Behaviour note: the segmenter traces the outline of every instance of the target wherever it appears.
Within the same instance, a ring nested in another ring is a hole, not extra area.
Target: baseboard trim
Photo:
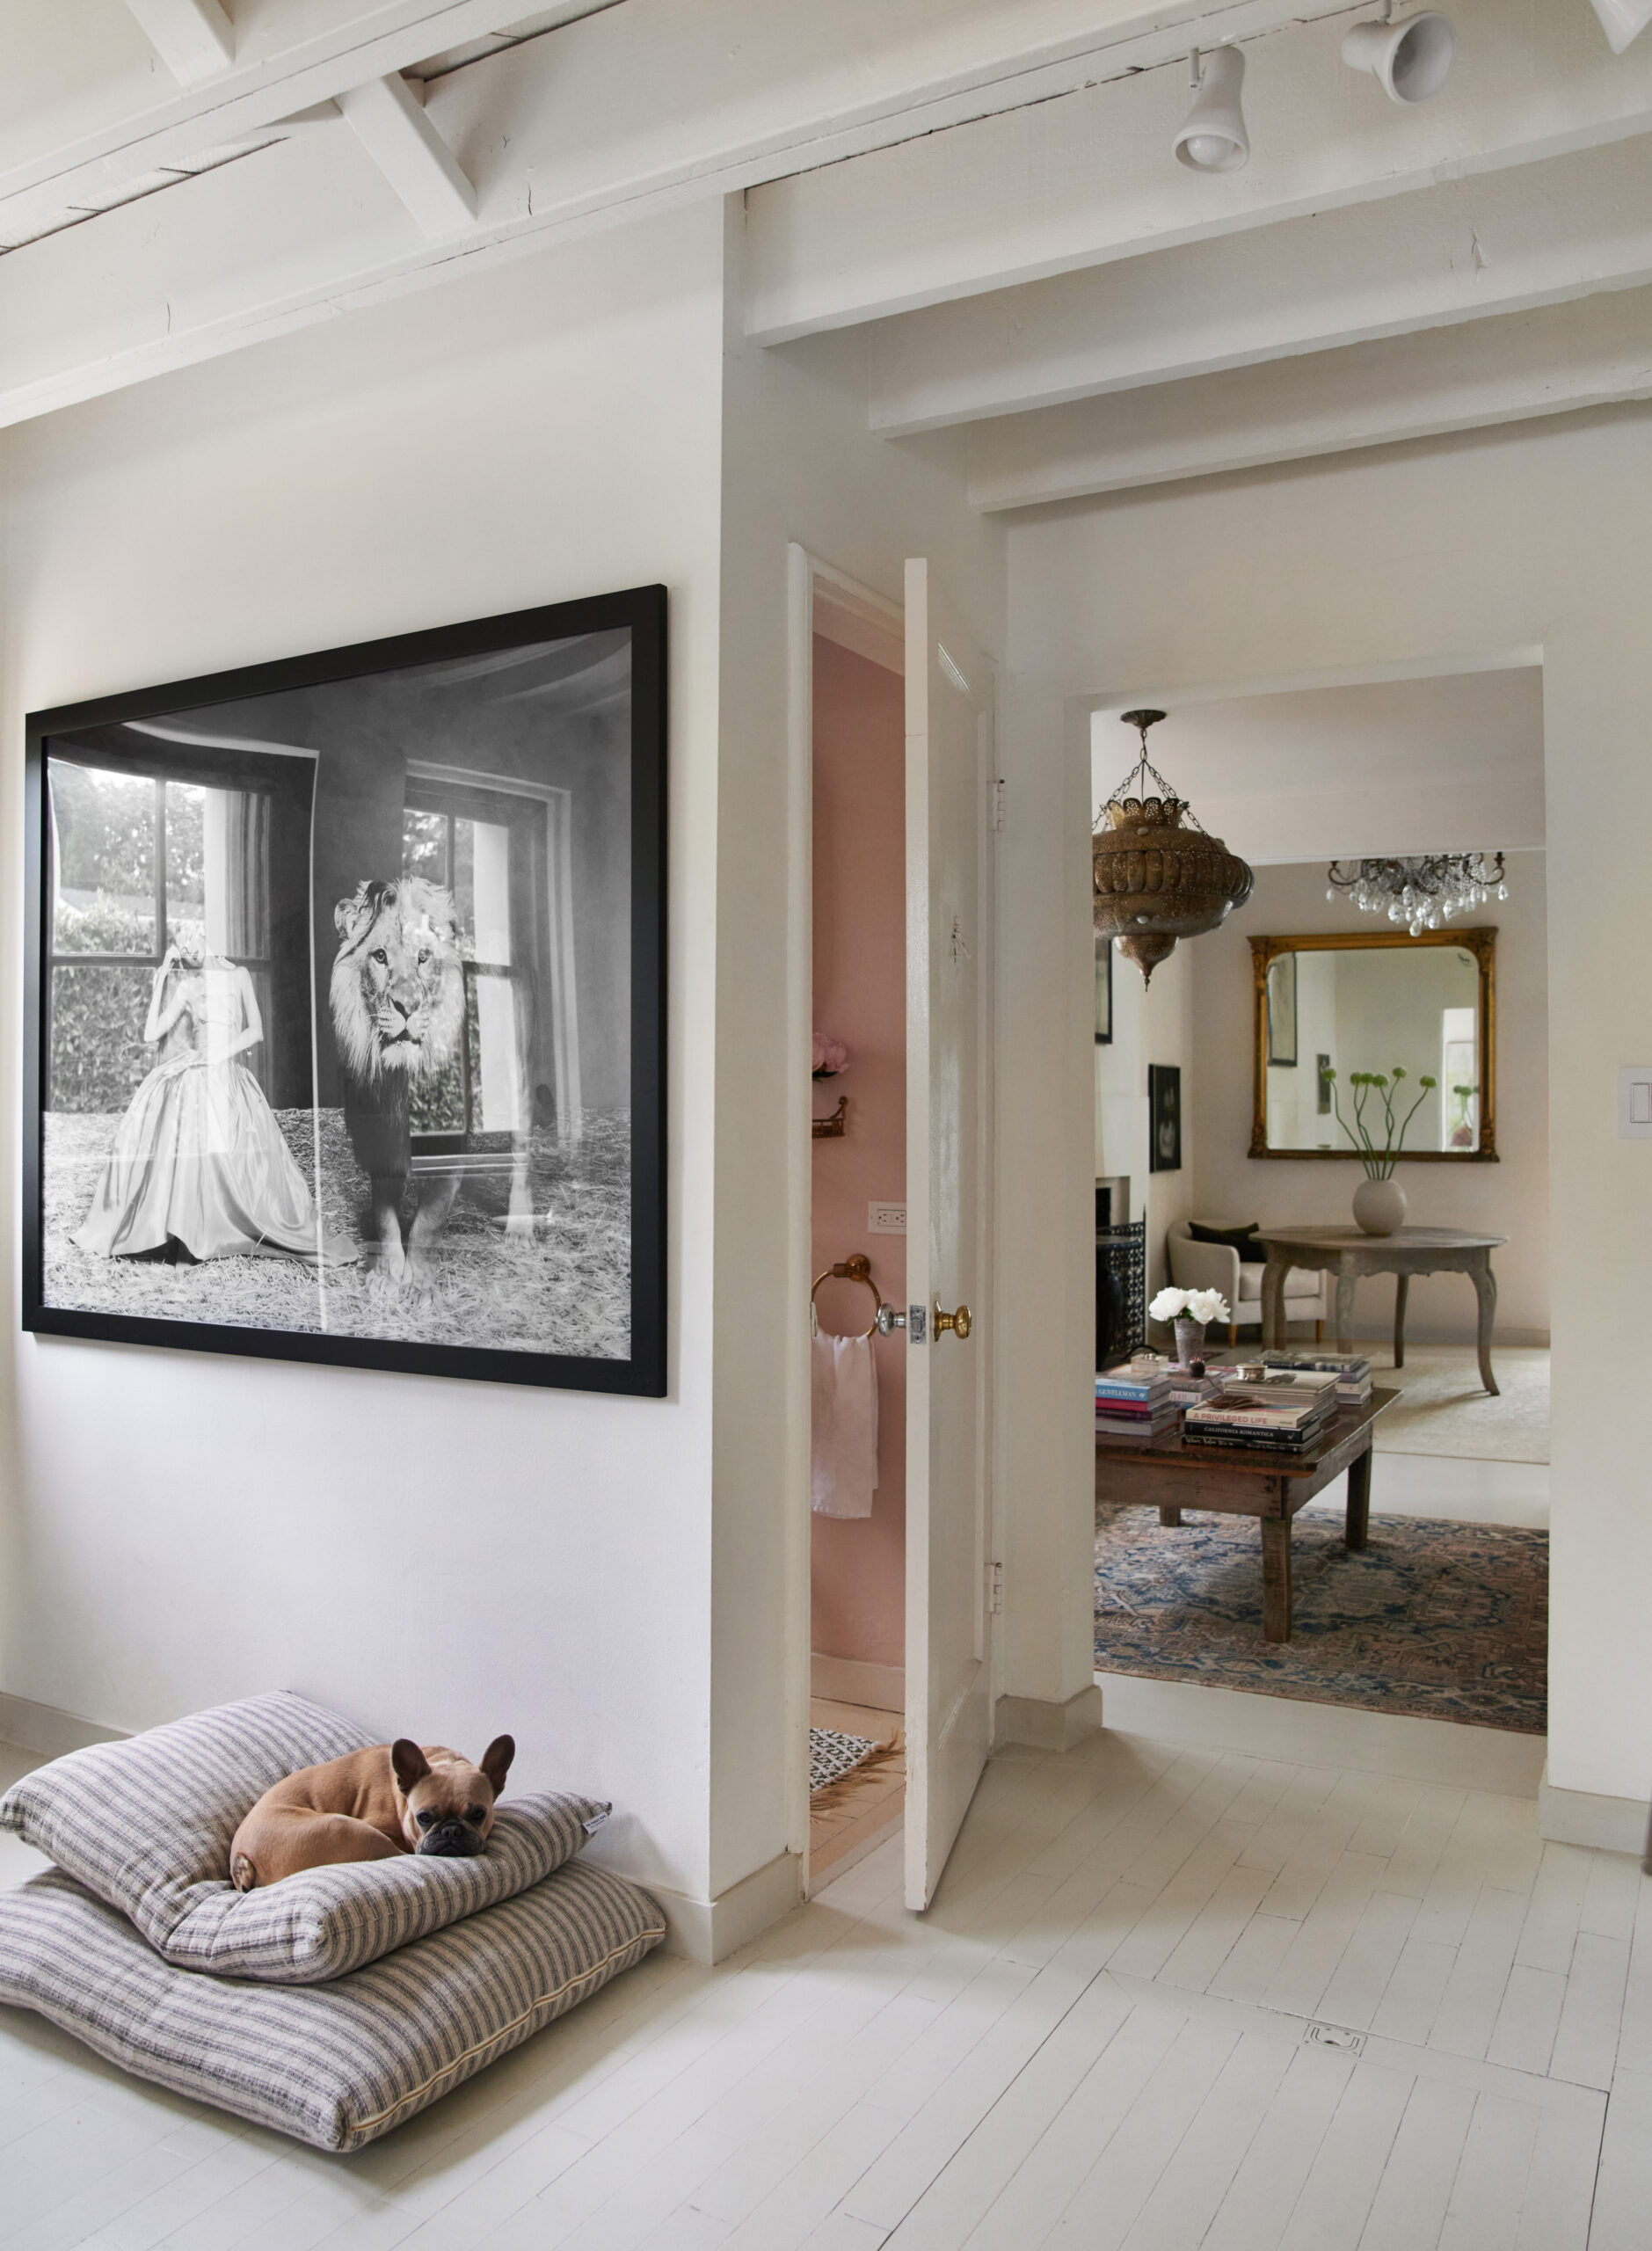
[[[1644,1861],[1649,1854],[1648,1806],[1641,1800],[1605,1796],[1557,1788],[1549,1782],[1546,1768],[1539,1790],[1539,1831],[1544,1839],[1627,1854]]]
[[[0,1691],[0,1741],[48,1759],[99,1743],[125,1739],[126,1730],[111,1728],[47,1705]]]
[[[727,1957],[797,1906],[803,1898],[801,1856],[788,1851],[710,1900],[699,1900],[651,1883],[647,1888],[664,1910],[668,1926],[666,1950],[708,1967]]]
[[[998,1699],[993,1716],[993,1744],[1012,1743],[1057,1752],[1066,1752],[1103,1724],[1102,1690],[1093,1683],[1063,1702],[1006,1694]]]
[[[811,1694],[821,1699],[859,1705],[877,1710],[904,1713],[906,1703],[905,1669],[815,1652],[811,1657]]]

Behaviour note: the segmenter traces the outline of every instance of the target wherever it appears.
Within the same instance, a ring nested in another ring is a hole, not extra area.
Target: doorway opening
[[[813,1889],[841,1874],[901,1829],[906,1802],[905,1628],[906,1338],[899,1329],[877,1329],[878,1308],[906,1308],[906,1103],[905,654],[900,610],[816,571],[812,583],[811,719],[811,1021],[815,1036],[811,1176],[810,1881]]]
[[[1142,1316],[1161,1288],[1218,1289],[1228,1307],[1206,1332],[1210,1368],[1287,1351],[1302,1363],[1348,1356],[1347,1399],[1365,1386],[1379,1408],[1357,1469],[1285,1482],[1286,1538],[1234,1501],[1235,1454],[1168,1439],[1187,1496],[1139,1486],[1116,1436],[1097,1435],[1096,1666],[1114,1724],[1162,1729],[1178,1701],[1202,1688],[1476,1726],[1533,1744],[1545,1731],[1548,1494],[1547,1006],[1541,658],[1522,651],[1404,676],[1109,699],[1092,718],[1097,794],[1124,762],[1115,701],[1163,703],[1172,713],[1156,748],[1203,821],[1254,867],[1252,895],[1219,929],[1181,946],[1148,989],[1122,958],[1098,967],[1095,1041],[1098,1337],[1133,1339],[1122,1220],[1141,1235],[1137,1322],[1151,1348],[1173,1355],[1169,1329]],[[1421,929],[1362,907],[1333,865],[1503,851],[1505,889]],[[1408,1126],[1393,1172],[1408,1203],[1394,1235],[1365,1235],[1352,1208],[1355,1187],[1384,1171],[1390,1100]],[[1168,1160],[1153,1136],[1149,1086],[1168,1072],[1180,1098]],[[1269,1233],[1284,1271],[1282,1304],[1263,1325]]]

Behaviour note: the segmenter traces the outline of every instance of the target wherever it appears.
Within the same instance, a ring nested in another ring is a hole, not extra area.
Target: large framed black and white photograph
[[[649,1395],[665,1391],[665,592],[648,586],[152,688],[33,716],[30,722],[24,1325],[33,1331]]]

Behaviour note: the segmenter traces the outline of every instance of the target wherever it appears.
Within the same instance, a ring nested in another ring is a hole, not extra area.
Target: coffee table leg
[[[1179,1527],[1184,1523],[1182,1510],[1178,1507],[1161,1505],[1159,1511],[1161,1526]]]
[[[1472,1269],[1478,1301],[1477,1344],[1479,1369],[1485,1389],[1492,1395],[1500,1395],[1491,1366],[1490,1349],[1497,1290],[1488,1252],[1481,1264]]]
[[[1288,1516],[1262,1518],[1261,1522],[1263,1581],[1263,1638],[1271,1643],[1289,1642],[1292,1634],[1292,1613],[1291,1522]]]
[[[1345,1517],[1345,1547],[1351,1550],[1365,1549],[1368,1537],[1369,1502],[1373,1450],[1368,1443],[1365,1452],[1349,1467]]]
[[[1409,1278],[1408,1274],[1401,1272],[1396,1276],[1394,1347],[1394,1366],[1395,1369],[1402,1368],[1404,1364],[1404,1333]]]

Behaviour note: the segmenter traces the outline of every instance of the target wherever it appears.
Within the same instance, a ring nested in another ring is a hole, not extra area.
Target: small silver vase
[[[1177,1318],[1173,1324],[1176,1347],[1176,1364],[1183,1368],[1189,1367],[1195,1359],[1203,1359],[1205,1323],[1195,1320]]]

